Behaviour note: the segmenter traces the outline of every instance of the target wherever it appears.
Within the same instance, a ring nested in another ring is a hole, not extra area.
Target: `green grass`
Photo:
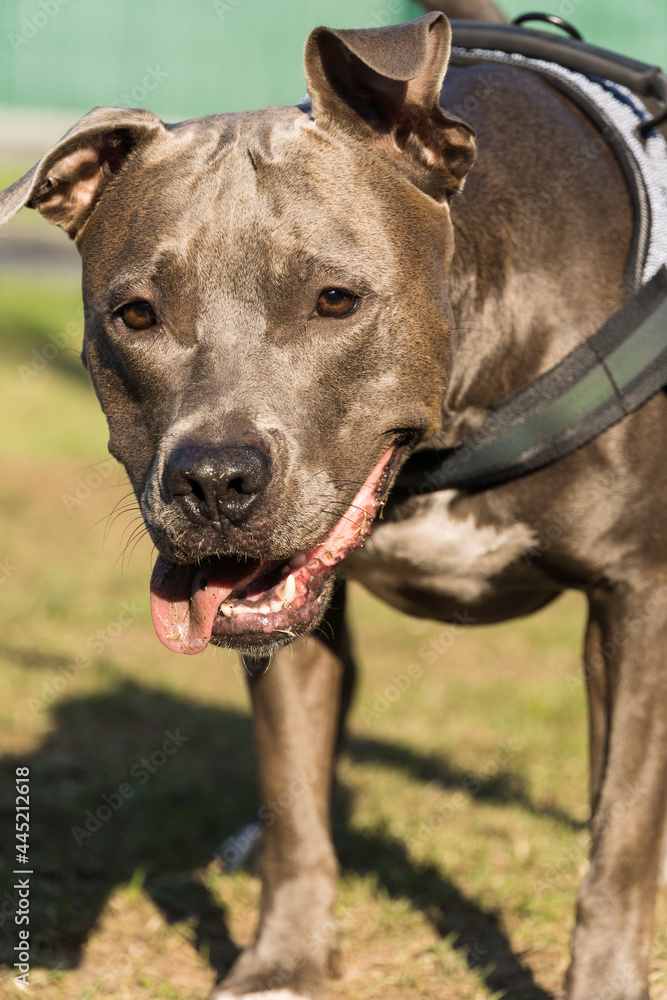
[[[148,602],[151,547],[140,539],[132,555],[121,553],[136,523],[130,510],[109,523],[108,515],[128,491],[121,473],[106,463],[105,424],[78,359],[79,299],[74,284],[12,280],[0,282],[0,419],[4,428],[0,501],[3,618],[0,679],[2,852],[12,842],[14,770],[27,764],[32,776],[33,990],[42,998],[205,998],[215,976],[252,937],[258,898],[258,881],[250,874],[225,875],[209,862],[220,840],[251,814],[256,802],[251,726],[243,681],[234,657],[211,649],[192,662],[164,651],[151,631]],[[491,628],[454,630],[401,616],[354,588],[351,613],[363,672],[348,743],[340,765],[334,824],[341,865],[339,915],[348,973],[331,986],[331,998],[363,1000],[428,998],[544,1000],[555,995],[564,972],[577,882],[587,862],[586,741],[583,690],[577,679],[583,603],[573,595],[528,620]],[[189,739],[144,785],[131,773],[134,766],[178,727]],[[129,781],[135,791],[94,834],[77,844],[71,828],[83,828],[87,814]],[[667,997],[667,941],[663,901],[653,963],[653,997]],[[56,334],[72,330],[65,348],[27,379],[24,372]],[[394,701],[388,687],[414,662],[423,673]],[[0,896],[11,884],[12,857],[4,853],[0,869]],[[10,969],[0,976],[0,996],[14,996]],[[15,939],[10,923],[2,957],[9,961]],[[117,629],[124,601],[133,609],[131,619]],[[443,652],[430,666],[432,648]]]

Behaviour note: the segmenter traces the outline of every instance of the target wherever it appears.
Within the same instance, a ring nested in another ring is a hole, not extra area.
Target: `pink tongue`
[[[175,565],[159,554],[151,578],[151,609],[154,627],[160,641],[171,651],[188,654],[199,654],[209,642],[218,608],[234,589],[257,574],[263,563],[256,560],[241,562],[230,560],[209,561],[204,567]]]

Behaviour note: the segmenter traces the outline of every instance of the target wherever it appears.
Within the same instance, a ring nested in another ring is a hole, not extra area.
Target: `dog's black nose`
[[[173,496],[180,502],[189,518],[196,522],[224,523],[225,519],[236,525],[246,520],[253,504],[266,488],[271,476],[271,463],[269,457],[257,447],[248,445],[207,446],[193,445],[182,445],[173,452],[165,468],[166,483]]]

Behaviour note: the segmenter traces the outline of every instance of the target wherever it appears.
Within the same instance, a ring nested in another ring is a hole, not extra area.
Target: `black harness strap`
[[[458,448],[421,451],[410,457],[399,474],[394,494],[422,495],[449,488],[473,491],[487,488],[539,469],[576,450],[638,408],[667,385],[667,269],[666,265],[593,335],[550,370],[509,396],[501,405],[490,411],[482,426]]]
[[[449,489],[479,491],[533,472],[577,450],[639,407],[667,385],[667,265],[663,268],[593,335],[550,370],[512,394],[497,408],[490,410],[482,426],[461,445],[453,449],[425,450],[412,455],[400,471],[393,492],[397,499]],[[571,70],[618,82],[638,94],[667,102],[667,79],[660,69],[574,40],[516,26],[464,21],[453,21],[454,62],[486,61],[496,52],[512,53],[559,64]],[[625,170],[630,193],[634,195],[637,229],[645,228],[647,211],[636,203],[643,186],[633,178],[632,157],[622,149],[620,141],[614,148]],[[635,240],[630,257],[629,289],[638,288],[646,248]],[[598,120],[597,112],[581,104],[610,140],[614,130]],[[665,112],[638,127],[643,137],[660,123]]]
[[[485,22],[462,20],[452,20],[452,44],[455,48],[496,50],[508,53],[515,52],[530,58],[554,62],[573,71],[614,81],[644,97],[651,97],[662,102],[667,99],[667,80],[659,67],[650,65],[577,40],[512,24],[496,24]]]

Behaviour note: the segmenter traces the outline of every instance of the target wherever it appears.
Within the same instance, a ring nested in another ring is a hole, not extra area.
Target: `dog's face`
[[[82,255],[86,326],[83,356],[110,427],[110,450],[126,467],[159,555],[152,579],[153,619],[160,639],[177,652],[199,652],[210,641],[258,654],[280,645],[319,622],[328,601],[332,568],[367,535],[406,448],[439,427],[441,394],[446,379],[449,318],[445,279],[453,248],[447,201],[459,186],[474,154],[470,130],[443,116],[436,105],[449,48],[449,27],[442,16],[428,15],[411,25],[366,32],[316,31],[308,42],[306,64],[312,106],[206,118],[167,128],[147,112],[93,112],[36,168],[27,199],[74,236]]]

